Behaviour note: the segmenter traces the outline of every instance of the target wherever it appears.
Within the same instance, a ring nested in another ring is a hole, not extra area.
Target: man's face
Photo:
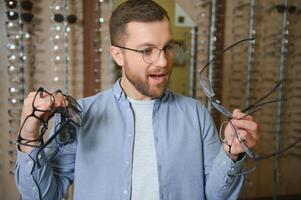
[[[124,65],[122,67],[123,74],[122,75],[121,84],[128,96],[137,99],[145,99],[156,98],[162,96],[167,86],[172,69],[172,59],[165,56],[164,51],[161,51],[160,56],[157,61],[149,64],[144,60],[141,53],[122,49],[124,61]],[[151,47],[156,47],[161,49],[171,42],[172,38],[170,25],[168,19],[163,19],[165,20],[147,23],[143,22],[132,22],[128,23],[126,28],[127,36],[123,45],[126,47],[134,49],[141,50]]]

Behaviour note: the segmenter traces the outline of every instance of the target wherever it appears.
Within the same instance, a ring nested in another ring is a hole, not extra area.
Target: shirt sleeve
[[[55,152],[51,151],[43,150],[38,154],[39,149],[37,148],[32,151],[28,154],[20,151],[17,152],[16,173],[15,175],[16,183],[18,189],[21,194],[23,200],[52,200],[61,199],[68,188],[70,184],[72,184],[74,177],[75,151],[76,151],[76,142],[58,148],[56,148]]]
[[[228,156],[225,152],[222,147],[221,147],[219,152],[214,161],[206,184],[206,194],[208,200],[213,199],[221,199],[234,200],[238,199],[242,185],[243,185],[244,177],[243,175],[240,175],[242,170],[245,157],[238,161],[234,163]]]
[[[242,170],[245,157],[234,163],[225,152],[222,147],[218,134],[216,127],[209,113],[205,107],[201,107],[204,115],[203,121],[200,123],[203,124],[202,130],[203,134],[203,147],[205,178],[206,185],[205,186],[205,192],[207,200],[225,200],[223,199],[232,200],[237,199],[239,195],[244,180],[244,176],[242,175],[233,176],[233,174],[239,174]]]

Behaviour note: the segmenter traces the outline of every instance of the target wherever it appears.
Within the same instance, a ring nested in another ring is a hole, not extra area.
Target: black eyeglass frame
[[[55,114],[59,114],[67,119],[65,123],[72,123],[77,126],[81,126],[81,118],[80,113],[82,112],[82,108],[81,107],[74,98],[69,95],[67,95],[63,94],[61,90],[57,90],[56,92],[52,93],[48,92],[41,87],[37,91],[35,95],[32,104],[33,112],[25,118],[19,130],[18,138],[17,139],[16,143],[18,144],[18,148],[20,149],[20,145],[35,147],[45,148],[46,145],[50,143],[49,139],[45,144],[43,138],[43,137],[45,133],[48,128],[48,122]],[[55,102],[54,94],[59,94],[63,95],[67,103],[64,107],[59,107],[54,109],[50,108],[45,110],[39,109],[35,106],[35,101],[38,95],[42,96],[44,92],[45,93],[50,96],[49,97],[53,105]],[[23,128],[26,122],[30,117],[33,117],[37,119],[41,122],[40,134],[38,138],[33,140],[28,140],[22,137],[21,134]],[[48,114],[44,118],[44,119],[39,117],[34,113],[37,112],[43,112]],[[80,122],[75,122],[77,121],[72,120],[72,114],[80,115],[79,116]]]

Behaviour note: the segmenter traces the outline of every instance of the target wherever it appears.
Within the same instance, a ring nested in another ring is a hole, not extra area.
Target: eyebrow
[[[158,47],[152,43],[145,42],[147,43],[143,43],[137,46],[137,48],[148,47]],[[168,44],[169,44],[173,42],[175,42],[175,40],[174,39],[170,39],[163,47],[164,47]]]

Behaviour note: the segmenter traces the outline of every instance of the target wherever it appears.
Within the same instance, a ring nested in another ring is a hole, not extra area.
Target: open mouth
[[[166,76],[166,74],[151,74],[150,77],[154,79],[158,79],[162,78]]]

